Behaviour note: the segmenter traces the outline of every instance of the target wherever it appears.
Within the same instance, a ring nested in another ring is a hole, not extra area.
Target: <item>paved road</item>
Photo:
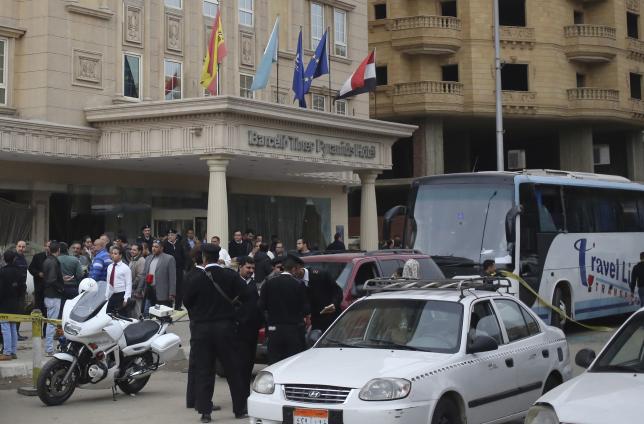
[[[118,420],[119,424],[136,423],[168,423],[172,422],[195,423],[199,422],[197,414],[193,411],[185,408],[185,389],[187,374],[182,372],[186,366],[186,361],[177,361],[163,371],[154,374],[145,389],[135,397],[119,394],[116,402],[112,401],[110,390],[91,391],[87,390],[77,390],[66,404],[58,407],[45,407],[38,398],[23,397],[10,387],[15,386],[18,382],[9,383],[5,381],[0,387],[0,408],[3,424],[61,423],[100,424]],[[573,358],[577,351],[586,346],[598,350],[610,336],[610,333],[591,332],[579,329],[568,330],[568,338]],[[218,378],[215,389],[215,402],[223,406],[223,410],[212,415],[216,423],[242,423],[246,421],[234,419],[227,384]],[[185,323],[179,323],[171,330],[178,333],[185,342],[189,339],[189,332]],[[623,322],[624,316],[594,323],[617,327]],[[582,370],[575,366],[575,376]]]

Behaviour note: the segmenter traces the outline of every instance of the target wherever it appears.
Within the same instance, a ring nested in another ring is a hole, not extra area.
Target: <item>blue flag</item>
[[[307,67],[304,76],[304,93],[308,93],[313,79],[329,73],[329,66],[327,52],[327,30],[320,40],[314,54]]]
[[[293,81],[292,88],[295,94],[294,98],[299,100],[299,107],[306,108],[305,94],[306,92],[304,89],[304,69],[303,60],[302,37],[302,30],[300,30],[295,60],[294,69]]]
[[[268,82],[272,66],[273,63],[277,63],[279,30],[279,16],[278,16],[274,25],[274,27],[260,63],[259,65],[250,90],[253,91],[265,88]]]

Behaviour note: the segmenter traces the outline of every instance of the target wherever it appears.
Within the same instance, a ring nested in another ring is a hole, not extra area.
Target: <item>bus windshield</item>
[[[421,184],[418,189],[413,210],[411,212],[412,223],[411,246],[435,257],[449,257],[466,262],[472,262],[478,264],[487,259],[495,260],[497,264],[510,263],[511,259],[505,236],[505,219],[507,212],[513,207],[513,185],[461,184]]]

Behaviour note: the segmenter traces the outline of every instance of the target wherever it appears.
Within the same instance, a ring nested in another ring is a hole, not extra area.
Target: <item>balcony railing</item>
[[[580,87],[580,88],[567,89],[568,99],[572,101],[608,101],[619,102],[619,90],[587,87]]]
[[[400,96],[418,94],[449,94],[462,96],[462,92],[463,84],[458,82],[438,81],[419,81],[417,82],[413,82],[397,84],[394,87],[394,96]]]
[[[614,40],[616,39],[616,28],[608,26],[602,25],[581,24],[577,25],[570,25],[564,27],[564,35],[567,37],[589,37],[608,38]]]
[[[459,18],[447,16],[432,16],[422,15],[391,19],[387,27],[391,34],[392,47],[399,51],[409,54],[431,54],[435,55],[452,54],[458,51],[461,46],[461,21]]]
[[[391,27],[391,31],[422,28],[441,28],[461,31],[461,21],[459,18],[447,16],[412,16],[410,17],[406,17],[393,19]]]
[[[634,38],[629,37],[627,40],[627,48],[630,58],[637,60],[644,61],[644,42]]]

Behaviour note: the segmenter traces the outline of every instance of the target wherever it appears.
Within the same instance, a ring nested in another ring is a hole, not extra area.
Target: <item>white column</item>
[[[209,170],[208,202],[207,221],[207,240],[216,235],[220,237],[221,241],[221,246],[226,247],[228,244],[228,210],[227,197],[226,174],[227,167],[229,163],[229,158],[225,156],[217,155],[203,158],[207,163]]]
[[[360,245],[362,250],[377,250],[379,245],[378,234],[377,205],[376,201],[375,182],[380,171],[368,170],[357,172],[361,181],[361,209],[360,232]]]

